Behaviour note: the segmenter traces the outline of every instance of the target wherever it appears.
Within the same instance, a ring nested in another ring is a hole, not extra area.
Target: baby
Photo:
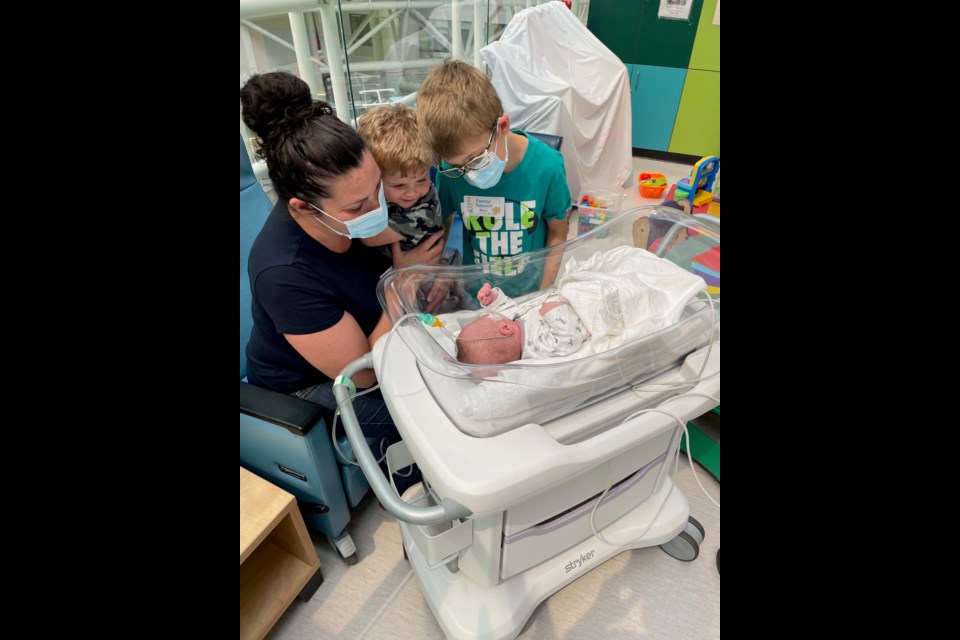
[[[554,290],[518,305],[498,288],[493,288],[486,282],[478,293],[477,297],[483,307],[498,313],[480,318],[463,327],[457,339],[457,356],[459,361],[469,364],[501,364],[524,358],[539,358],[574,354],[590,336],[586,328],[572,307]]]

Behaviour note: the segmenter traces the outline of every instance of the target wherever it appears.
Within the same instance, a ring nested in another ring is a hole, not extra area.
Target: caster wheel
[[[349,533],[346,533],[337,539],[328,538],[331,544],[347,565],[353,565],[358,562],[357,551],[356,547]]]
[[[681,531],[676,537],[660,546],[667,554],[679,560],[687,562],[691,561],[697,558],[699,554],[699,545],[693,537],[685,531]]]
[[[694,518],[690,516],[686,525],[685,526],[684,531],[693,537],[699,545],[702,545],[705,537],[705,531],[703,526]]]
[[[718,572],[719,575],[720,571],[720,549],[718,549],[716,557],[716,561]]]
[[[405,547],[401,541],[401,546],[403,554],[403,557],[405,561],[409,562],[409,558]]]

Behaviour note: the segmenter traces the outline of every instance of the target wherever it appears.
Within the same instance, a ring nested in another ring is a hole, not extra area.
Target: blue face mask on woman
[[[506,159],[501,160],[495,152],[496,147],[492,150],[487,151],[485,155],[489,158],[489,163],[480,169],[472,170],[463,174],[463,178],[469,183],[474,186],[481,189],[486,189],[495,186],[499,181],[509,158],[509,145],[505,146],[505,153]]]
[[[370,238],[380,233],[387,227],[388,219],[388,206],[385,200],[383,185],[381,181],[378,197],[379,201],[379,207],[353,219],[346,221],[340,220],[312,204],[308,203],[312,207],[318,211],[336,220],[346,226],[347,232],[345,233],[337,230],[323,222],[319,216],[313,216],[318,222],[338,235],[354,239]]]

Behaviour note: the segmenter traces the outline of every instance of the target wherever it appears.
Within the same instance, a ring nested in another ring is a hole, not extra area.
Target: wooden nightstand
[[[240,467],[240,639],[262,639],[276,622],[296,596],[307,601],[323,581],[319,560],[293,495],[286,492]]]

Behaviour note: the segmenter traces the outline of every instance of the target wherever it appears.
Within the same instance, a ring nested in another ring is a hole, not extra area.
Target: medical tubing
[[[711,315],[711,322],[710,320],[711,331],[707,351],[705,355],[703,364],[697,378],[698,384],[702,377],[707,365],[711,353],[715,338],[716,330],[716,324],[714,300],[707,290],[702,292],[707,296],[710,305]]]
[[[721,504],[711,496],[702,484],[696,471],[696,465],[694,465],[691,452],[691,445],[688,427],[684,423],[684,433],[687,439],[687,456],[694,478],[704,495],[714,504],[719,508]],[[719,405],[719,401],[712,396],[696,392],[688,392],[683,395],[695,395],[707,398],[715,402]],[[666,400],[659,405],[660,406],[672,400],[684,396],[676,396]]]
[[[716,329],[716,323],[714,301],[709,292],[703,291],[709,301],[711,313],[710,325],[712,328],[705,355],[704,360],[696,379],[691,381],[684,381],[675,383],[661,382],[657,382],[641,383],[630,387],[635,396],[639,390],[655,393],[688,387],[692,389],[697,386],[700,382],[718,376],[719,372],[704,377],[703,374],[707,367],[715,339]],[[699,395],[713,399],[711,396],[706,396],[703,394],[695,393],[689,395]],[[658,389],[649,389],[649,387],[666,387]],[[679,397],[683,396],[674,396],[674,398]]]
[[[696,470],[696,465],[693,464],[689,432],[687,425],[671,414],[660,408],[667,403],[675,400],[692,396],[697,396],[708,399],[719,405],[720,401],[716,398],[707,394],[694,391],[689,391],[682,394],[665,399],[659,404],[657,408],[640,410],[629,415],[623,419],[622,424],[636,416],[646,412],[655,412],[664,413],[674,418],[682,426],[683,432],[687,439],[687,456],[694,478],[704,495],[716,506],[720,508],[720,503],[711,496],[702,484]],[[677,458],[679,458],[679,443],[678,445]]]
[[[351,460],[340,450],[335,435],[335,431],[337,419],[345,402],[338,402],[332,423],[331,432],[331,438],[334,448],[339,455],[350,464],[360,466],[358,463]],[[351,393],[348,397],[352,407],[352,398],[367,394],[379,388],[380,386],[379,380],[372,386],[358,393],[352,381],[348,378],[344,378]],[[384,357],[381,358],[381,372],[383,369],[383,363],[387,347],[397,325],[395,324],[387,335],[384,351]],[[386,458],[386,452],[381,439],[381,457],[377,461],[378,464]],[[396,474],[402,477],[409,477],[413,472],[412,467],[407,474]],[[334,382],[338,382],[340,378],[339,376]],[[412,315],[408,313],[406,317]]]
[[[352,404],[343,402],[349,399],[349,388],[336,381],[333,386],[333,393],[339,404],[344,403],[341,410],[342,420],[347,437],[363,471],[375,494],[385,509],[398,519],[410,524],[423,525],[440,524],[472,515],[470,510],[456,502],[445,497],[438,505],[427,507],[415,507],[403,501],[391,487],[387,478],[378,465],[367,443],[356,417]],[[348,379],[357,372],[373,367],[372,353],[368,353],[347,365],[340,374]]]
[[[631,543],[645,535],[656,521],[667,502],[675,486],[680,452],[679,442],[674,458],[674,467],[673,480],[667,495],[643,532],[627,541],[615,543],[607,539],[595,526],[595,514],[603,499],[612,487],[613,483],[610,473],[610,462],[606,464],[607,487],[597,499],[590,513],[589,524],[594,535],[603,542],[611,546],[624,546]],[[719,508],[720,504],[709,494],[700,481],[692,458],[689,432],[686,424],[676,416],[660,408],[666,403],[679,398],[692,395],[703,397],[718,403],[717,399],[712,396],[697,392],[687,392],[687,393],[666,399],[656,408],[640,410],[629,415],[622,420],[621,424],[643,413],[654,412],[667,415],[677,421],[687,439],[687,455],[689,464],[695,480],[703,493],[711,502]],[[654,485],[655,487],[659,482],[659,476]]]
[[[665,497],[656,512],[642,532],[628,540],[621,542],[613,542],[607,539],[595,526],[595,514],[603,499],[612,487],[613,483],[610,473],[610,461],[606,461],[606,469],[607,487],[597,499],[590,513],[589,522],[592,532],[599,540],[613,547],[625,546],[643,537],[653,526],[669,499],[676,484],[676,477],[679,454],[679,444],[678,442],[674,463],[674,479]],[[658,413],[666,415],[674,419],[684,429],[684,423],[674,415],[664,410],[656,408],[650,408],[635,412],[623,420],[621,425],[636,416],[645,413]],[[670,464],[665,460],[654,486],[658,486],[663,470]]]
[[[386,336],[381,362],[380,371],[384,370],[384,363],[389,344],[400,323],[406,318],[417,317],[427,326],[438,326],[448,334],[452,335],[439,319],[429,314],[422,314],[408,313],[401,317],[393,326]],[[334,413],[331,429],[331,438],[335,451],[348,463],[355,466],[360,466],[357,462],[353,461],[340,450],[335,434],[337,420],[344,402],[339,402]],[[349,399],[352,403],[352,398],[364,395],[381,387],[379,382],[361,392],[357,392],[351,379],[345,378],[351,393]],[[381,442],[381,456],[377,461],[378,465],[387,457],[383,439]],[[410,477],[414,471],[412,465],[405,475],[398,472],[394,474],[400,477]]]
[[[338,403],[333,417],[331,429],[331,440],[335,450],[343,460],[352,465],[359,466],[359,464],[345,455],[339,447],[335,434],[338,417],[343,403]],[[373,391],[379,388],[379,382],[370,387],[360,392],[356,392],[355,385],[351,388],[349,385],[353,385],[352,380],[346,379],[349,384],[348,389],[354,394],[348,397],[348,401],[352,402],[352,398],[364,395]],[[377,462],[378,464],[384,460],[386,456],[386,452],[381,439],[381,457]],[[407,474],[401,477],[408,477],[412,471]]]
[[[455,336],[446,328],[444,323],[439,318],[432,314],[424,313],[408,313],[399,320],[398,319],[398,324],[403,318],[416,316],[424,325],[431,327],[436,327],[441,329],[448,335],[455,338]]]
[[[395,323],[391,326],[391,330],[387,333],[384,344],[384,348],[381,356],[380,371],[383,372],[386,355],[392,338],[396,332],[400,322],[406,318],[414,315],[409,313],[403,316]],[[410,465],[409,469],[405,475],[398,472],[393,473],[399,477],[409,477],[413,475],[414,471],[413,465]],[[377,464],[386,458],[386,450],[382,447],[383,441],[381,441],[381,457]],[[379,377],[376,386],[380,387]]]

